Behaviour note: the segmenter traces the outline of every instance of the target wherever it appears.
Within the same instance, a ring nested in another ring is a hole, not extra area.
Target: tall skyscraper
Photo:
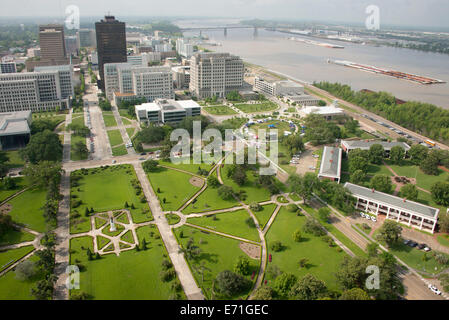
[[[99,22],[95,22],[97,44],[98,60],[100,78],[98,85],[105,92],[104,75],[104,64],[109,63],[127,62],[126,38],[125,23],[116,20],[114,16],[105,16],[105,18]]]
[[[64,29],[63,25],[55,24],[50,24],[46,25],[39,25],[39,41],[41,49],[41,60],[57,63],[66,60],[66,51],[64,33]]]

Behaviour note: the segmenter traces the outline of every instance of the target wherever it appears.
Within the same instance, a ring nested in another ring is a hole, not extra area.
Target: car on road
[[[435,286],[431,284],[429,284],[428,287],[432,292],[438,295],[441,295],[441,291]]]
[[[142,152],[142,153],[139,154],[141,155],[146,155],[146,152]]]
[[[146,159],[142,157],[143,158],[139,158],[140,161],[144,161]]]

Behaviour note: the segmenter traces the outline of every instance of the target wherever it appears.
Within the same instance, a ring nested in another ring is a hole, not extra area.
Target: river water
[[[449,84],[423,85],[387,76],[370,73],[326,62],[328,59],[335,60],[345,60],[430,77],[449,82],[449,55],[422,52],[413,50],[389,47],[380,47],[327,40],[321,41],[344,46],[344,49],[333,49],[286,39],[295,35],[258,29],[256,36],[253,29],[228,29],[225,37],[223,30],[212,30],[202,31],[202,35],[208,35],[211,41],[221,42],[222,46],[205,46],[213,51],[228,52],[241,56],[244,60],[307,82],[320,81],[340,82],[349,85],[355,90],[366,89],[390,92],[400,99],[427,102],[449,109]],[[199,31],[185,32],[185,36],[199,35]],[[214,25],[225,25],[221,22]],[[319,41],[321,39],[307,38]],[[199,26],[192,24],[188,26]]]

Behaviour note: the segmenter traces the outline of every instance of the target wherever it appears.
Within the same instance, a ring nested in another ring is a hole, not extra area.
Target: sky
[[[3,0],[0,17],[13,17],[17,16],[28,17],[64,17],[67,5],[78,5],[82,17],[102,16],[109,12],[118,18],[128,16],[167,16],[234,17],[268,19],[312,20],[319,21],[340,22],[364,24],[368,15],[365,11],[368,5],[378,5],[381,24],[409,26],[442,27],[449,28],[449,0],[443,0],[19,0],[7,1]]]

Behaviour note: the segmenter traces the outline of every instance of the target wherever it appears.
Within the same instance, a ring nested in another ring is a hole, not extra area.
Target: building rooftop
[[[0,136],[16,135],[21,134],[29,134],[30,132],[28,121],[31,117],[31,111],[21,111],[17,112],[0,113]]]
[[[385,150],[389,150],[393,147],[396,146],[400,146],[404,148],[407,152],[410,148],[410,146],[404,142],[390,142],[384,141],[370,140],[372,141],[366,140],[342,140],[341,142],[346,148],[351,149],[369,149],[372,145],[377,144],[378,144],[382,145]]]
[[[313,106],[308,106],[310,107],[306,107],[301,110],[304,114],[311,114],[313,113],[323,115],[332,115],[343,114],[343,110],[340,108],[336,108],[332,106],[325,106],[321,107]]]
[[[330,177],[340,178],[341,174],[341,167],[342,149],[340,148],[324,146],[320,168],[319,175]]]
[[[346,188],[353,194],[366,198],[371,199],[379,203],[383,203],[389,206],[394,207],[398,209],[415,213],[419,214],[426,217],[433,218],[437,218],[440,209],[438,209],[424,205],[420,203],[414,202],[409,200],[405,200],[402,198],[388,194],[364,187],[347,182],[346,182],[344,186]]]
[[[201,107],[198,103],[193,100],[180,100],[175,102],[180,105],[182,108],[186,109],[197,108],[201,108]]]

